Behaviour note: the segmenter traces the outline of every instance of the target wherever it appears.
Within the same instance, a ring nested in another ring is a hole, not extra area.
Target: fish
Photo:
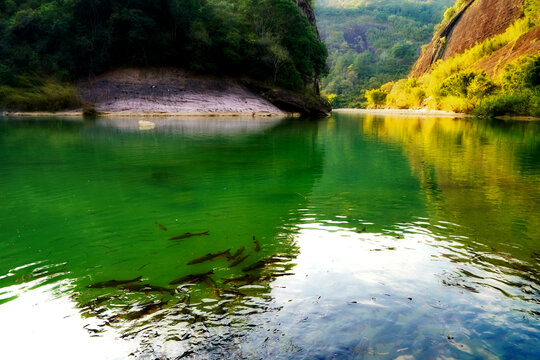
[[[81,306],[83,308],[95,308],[99,306],[104,302],[112,300],[118,297],[119,296],[103,296],[99,297],[96,297],[98,298],[89,301]]]
[[[274,264],[277,262],[275,258],[271,257],[264,259],[262,259],[242,269],[245,272],[255,270],[263,267],[270,264]]]
[[[243,293],[236,289],[228,289],[226,290],[225,290],[224,294],[231,294],[231,295],[243,297],[247,295]]]
[[[167,231],[167,228],[161,224],[157,222],[154,223],[162,230],[165,231]]]
[[[251,283],[256,281],[260,279],[260,277],[259,276],[255,276],[250,274],[247,274],[245,275],[232,278],[227,278],[223,279],[224,284],[225,283],[242,281],[243,282]]]
[[[200,257],[193,259],[187,262],[187,265],[191,265],[201,263],[212,259],[216,257],[230,253],[230,249],[228,249],[226,250],[221,252],[215,253],[209,253]]]
[[[188,238],[196,236],[209,235],[209,231],[204,231],[206,232],[198,233],[190,233],[188,232],[184,234],[174,236],[169,238],[168,240],[179,240]]]
[[[127,285],[123,285],[119,286],[120,289],[135,292],[157,292],[161,293],[166,292],[170,293],[172,295],[176,294],[175,293],[174,289],[169,289],[164,287],[151,285],[149,284],[125,284]]]
[[[267,262],[263,260],[260,260],[242,269],[245,273],[246,272],[262,268],[265,266],[266,266]]]
[[[245,247],[243,246],[239,248],[235,253],[230,256],[229,255],[229,260],[232,260],[236,258],[240,255],[242,254],[245,249]]]
[[[211,287],[217,288],[217,284],[216,283],[213,279],[208,276],[204,277],[203,281],[208,285]]]
[[[287,272],[278,272],[274,273],[271,273],[273,274],[269,277],[274,278],[284,276],[288,276],[295,275],[295,273]]]
[[[249,256],[251,254],[246,254],[245,256],[239,257],[237,259],[230,263],[228,267],[231,268],[241,263],[246,260]]]
[[[141,310],[135,311],[128,313],[124,316],[125,319],[132,320],[138,319],[152,312],[159,310],[168,303],[168,299],[167,301],[163,301],[163,298],[162,300],[156,303],[152,302],[139,305],[142,307]]]
[[[211,270],[205,273],[187,275],[174,280],[169,283],[171,285],[180,284],[188,282],[197,281],[203,281],[205,278],[214,273],[214,272],[215,271]]]
[[[87,288],[101,288],[112,287],[116,287],[119,285],[127,284],[131,283],[138,282],[142,279],[142,275],[138,277],[133,279],[127,280],[112,280],[101,282],[100,282],[93,284],[87,286]]]
[[[260,250],[260,245],[258,241],[254,235],[253,237],[253,244],[254,242],[253,247],[255,252],[259,252]]]

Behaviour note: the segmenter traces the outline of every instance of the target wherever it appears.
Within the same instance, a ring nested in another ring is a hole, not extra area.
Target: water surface
[[[0,120],[0,202],[0,339],[11,346],[0,347],[0,358],[119,359],[189,358],[310,359],[530,359],[540,357],[540,127],[538,123],[336,114],[319,122],[294,119],[153,119],[155,129],[140,131],[137,119],[98,120],[94,122],[53,118]],[[187,265],[205,254],[214,254],[210,260]],[[187,233],[200,235],[168,240]]]

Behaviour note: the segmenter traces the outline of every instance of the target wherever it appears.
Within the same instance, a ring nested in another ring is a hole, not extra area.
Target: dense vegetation
[[[326,73],[326,47],[317,38],[314,30],[292,0],[25,0],[0,0],[0,106],[42,110],[45,101],[62,87],[64,95],[51,103],[48,109],[53,110],[71,105],[77,101],[74,89],[63,84],[116,67],[131,66],[175,66],[198,72],[250,77],[290,89],[302,90],[316,77]]]
[[[440,22],[446,7],[451,5],[452,0],[383,0],[375,2],[364,0],[316,0],[316,8],[319,28],[328,48],[330,73],[322,82],[322,91],[334,107],[362,107],[365,101],[364,92],[368,89],[381,86],[383,83],[401,78],[407,75],[418,56],[422,45],[430,42],[436,24]]]
[[[540,24],[540,3],[536,0],[525,0],[523,7],[525,16],[515,21],[505,32],[489,38],[464,52],[444,61],[440,60],[433,65],[431,71],[419,78],[404,79],[384,84],[378,89],[366,91],[365,95],[370,107],[392,107],[405,108],[426,107],[458,112],[471,112],[485,116],[494,116],[507,114],[540,116],[540,54],[525,55],[508,64],[491,76],[481,70],[475,69],[475,64],[505,46],[514,43],[525,34]],[[457,4],[463,3],[459,0]]]

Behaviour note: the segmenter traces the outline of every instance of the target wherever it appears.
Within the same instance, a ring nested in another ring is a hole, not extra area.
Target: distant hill
[[[421,46],[431,41],[435,25],[441,21],[445,9],[453,4],[453,0],[381,0],[377,1],[363,0],[316,0],[315,5],[320,33],[328,48],[330,73],[322,82],[322,91],[333,103],[334,107],[359,106],[364,100],[363,96],[366,89],[379,86],[386,82],[399,79],[407,74],[420,54]]]

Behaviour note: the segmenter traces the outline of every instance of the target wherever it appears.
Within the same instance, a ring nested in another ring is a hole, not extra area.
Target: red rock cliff
[[[418,77],[430,70],[431,65],[440,59],[444,60],[452,57],[457,54],[462,53],[476,44],[505,31],[507,27],[517,19],[523,15],[522,8],[523,0],[468,0],[449,22],[441,29],[438,32],[413,67],[410,76]],[[490,66],[488,60],[483,68],[489,72],[493,71],[493,66]],[[512,51],[520,50],[514,47]],[[503,55],[499,54],[498,58]]]

